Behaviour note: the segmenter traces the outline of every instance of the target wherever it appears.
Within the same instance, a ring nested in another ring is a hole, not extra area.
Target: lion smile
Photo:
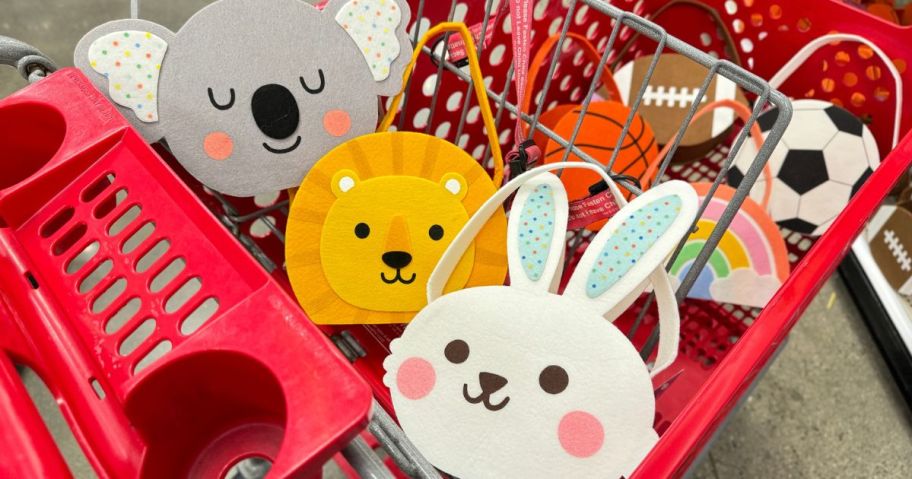
[[[408,279],[403,278],[401,274],[401,270],[397,269],[394,279],[388,279],[382,271],[380,275],[383,282],[387,284],[391,284],[400,283],[407,285],[411,284],[415,281],[416,277],[416,273],[412,273],[410,278]]]

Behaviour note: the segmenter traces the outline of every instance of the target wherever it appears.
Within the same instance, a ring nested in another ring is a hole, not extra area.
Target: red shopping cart
[[[29,364],[45,381],[60,404],[95,470],[104,477],[224,477],[230,467],[252,456],[270,461],[276,477],[297,477],[314,474],[365,427],[372,404],[368,388],[343,357],[238,242],[220,224],[77,69],[64,69],[0,102],[3,158],[0,191],[0,414],[4,426],[0,442],[13,455],[0,462],[0,477],[68,477],[68,471],[17,377],[13,362]]]
[[[433,23],[456,19],[492,30],[490,43],[480,49],[486,84],[495,107],[503,145],[509,147],[516,114],[555,141],[569,142],[538,124],[538,116],[552,104],[589,102],[603,64],[665,50],[676,51],[741,85],[757,104],[755,115],[769,102],[788,110],[784,97],[770,90],[760,77],[768,77],[809,40],[832,31],[861,34],[881,46],[907,78],[908,32],[833,0],[790,2],[751,0],[706,0],[727,27],[744,63],[742,67],[716,59],[727,54],[714,17],[683,2],[650,21],[644,20],[668,2],[661,0],[622,0],[613,6],[602,0],[535,1],[533,51],[549,36],[571,32],[588,38],[603,55],[599,64],[578,61],[583,56],[575,44],[559,42],[545,76],[532,88],[543,97],[532,112],[518,112],[512,86],[509,19],[499,14],[499,0],[432,2],[413,0],[414,39]],[[789,278],[765,309],[752,309],[682,298],[682,352],[669,374],[658,379],[656,428],[662,439],[636,472],[635,477],[671,477],[683,475],[772,357],[825,279],[830,275],[869,216],[912,161],[912,140],[907,140],[889,154],[825,235],[815,240],[786,232],[793,268]],[[841,43],[821,51],[783,87],[792,96],[823,98],[867,117],[885,152],[892,125],[891,86],[878,59],[857,45]],[[476,106],[470,102],[468,76],[436,50],[428,49],[427,60],[418,65],[398,120],[398,129],[421,130],[448,138],[485,163],[489,156]],[[401,326],[354,326],[323,329],[370,385],[379,404],[368,429],[396,464],[392,473],[426,478],[438,475],[409,443],[384,409],[390,410],[389,395],[382,384],[382,364],[389,342],[401,332]],[[171,160],[171,165],[203,202],[262,266],[289,291],[283,268],[283,232],[288,203],[283,194],[242,199],[211,193],[192,180]],[[701,161],[664,167],[668,177],[719,183],[745,136],[746,128],[734,132],[730,146],[720,146]],[[21,266],[10,271],[14,296],[27,295],[33,284],[79,288],[66,274],[64,261],[56,259],[24,272]],[[620,321],[647,358],[652,352],[656,318],[646,296]],[[782,122],[772,132],[749,177],[739,190],[743,199],[786,125],[788,115],[780,115]],[[373,452],[363,446],[360,453],[347,456],[361,473],[388,478],[391,472],[364,458]],[[342,386],[350,381],[345,368],[334,363],[321,370],[320,380]],[[17,431],[39,431],[34,412],[21,404]],[[49,211],[67,191],[77,194],[73,186],[56,196],[31,198],[35,211]],[[138,381],[101,386],[119,399],[123,391]],[[37,249],[53,251],[53,242],[41,239],[40,228],[33,230]],[[10,341],[7,351],[18,360],[33,357]],[[68,224],[91,220],[91,210],[79,209]],[[140,381],[168,361],[168,355],[138,376]],[[585,246],[585,235],[571,241],[571,254]],[[15,393],[15,373],[8,370],[3,378]],[[100,412],[89,410],[71,414],[80,421]],[[212,218],[201,214],[190,221],[213,225]],[[73,297],[50,290],[49,301]],[[582,159],[592,159],[573,145],[568,145]],[[211,330],[216,323],[212,318],[198,334]],[[236,243],[224,246],[224,251],[241,251]],[[47,438],[36,432],[34,441],[47,444]],[[247,265],[251,258],[237,256],[238,264]],[[908,128],[911,115],[904,112],[903,126]],[[18,229],[7,224],[0,232]],[[116,379],[130,376],[119,370]],[[120,212],[130,203],[117,204]],[[174,342],[172,357],[180,350]],[[25,213],[19,221],[32,221]],[[91,388],[80,394],[90,398]],[[117,355],[102,348],[103,355]],[[95,447],[91,439],[82,443]]]

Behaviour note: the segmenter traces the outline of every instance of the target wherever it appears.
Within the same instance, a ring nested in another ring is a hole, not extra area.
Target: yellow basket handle
[[[410,78],[423,47],[428,43],[430,39],[444,32],[457,32],[464,41],[470,69],[470,74],[491,149],[494,166],[493,181],[498,187],[502,184],[504,172],[504,164],[494,121],[477,56],[477,51],[469,31],[465,24],[458,22],[443,22],[431,28],[417,44],[413,53],[412,57],[403,74],[403,86],[399,93],[393,98],[389,108],[377,131],[387,131],[398,111],[402,96]]]

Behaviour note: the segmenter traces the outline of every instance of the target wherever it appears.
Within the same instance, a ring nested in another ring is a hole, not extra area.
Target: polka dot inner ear
[[[680,197],[672,195],[657,199],[629,215],[609,239],[603,248],[601,254],[589,274],[586,291],[589,298],[596,298],[606,291],[628,272],[669,228],[680,211],[682,204]]]
[[[525,202],[520,213],[518,233],[519,237],[518,242],[523,269],[529,280],[536,281],[540,279],[544,271],[553,237],[555,208],[554,201],[554,192],[551,186],[542,184],[536,187]]]

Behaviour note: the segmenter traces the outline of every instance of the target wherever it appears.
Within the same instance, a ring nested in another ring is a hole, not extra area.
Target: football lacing
[[[699,89],[695,88],[693,89],[686,87],[679,88],[674,86],[670,87],[666,90],[665,86],[658,86],[648,85],[643,97],[644,106],[671,107],[685,108],[692,104],[699,93]],[[701,103],[705,103],[707,99],[705,95],[701,98]]]
[[[907,272],[912,271],[912,259],[898,238],[893,230],[886,230],[884,234],[884,241],[900,266],[902,271]]]

